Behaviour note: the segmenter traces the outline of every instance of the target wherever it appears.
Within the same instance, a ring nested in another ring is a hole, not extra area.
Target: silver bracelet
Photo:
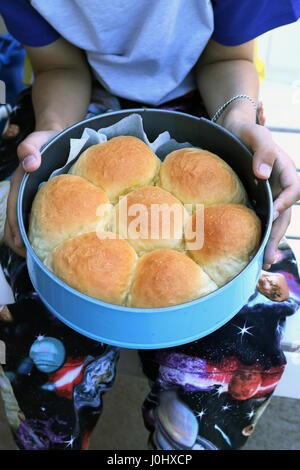
[[[249,96],[244,94],[240,94],[233,97],[229,100],[223,105],[219,108],[211,120],[212,122],[216,122],[217,120],[220,116],[227,106],[237,99],[243,98],[247,99],[251,102],[255,109],[255,111],[257,110],[257,106],[255,101]]]

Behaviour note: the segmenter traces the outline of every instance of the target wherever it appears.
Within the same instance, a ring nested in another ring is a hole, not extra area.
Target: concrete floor
[[[90,450],[142,450],[147,449],[147,440],[148,434],[144,427],[140,407],[148,391],[148,385],[145,379],[120,375],[116,380],[115,384],[111,391],[104,396],[104,408],[102,416],[91,438]],[[300,450],[300,400],[279,397],[275,396],[260,419],[255,430],[244,449],[249,450]],[[14,443],[5,419],[5,415],[2,403],[0,403],[0,450],[15,450]]]

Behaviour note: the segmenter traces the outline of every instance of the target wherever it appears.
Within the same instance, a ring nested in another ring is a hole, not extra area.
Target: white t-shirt
[[[196,88],[193,68],[206,45],[213,31],[213,12],[210,0],[40,0],[32,0],[31,4],[65,39],[86,51],[88,60],[99,82],[113,94],[129,99],[153,105],[157,105],[182,95]]]

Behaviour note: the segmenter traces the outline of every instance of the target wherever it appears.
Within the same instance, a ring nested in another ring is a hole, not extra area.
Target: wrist
[[[229,130],[231,126],[237,123],[242,123],[240,122],[252,124],[256,123],[257,114],[252,102],[247,99],[238,99],[230,103],[217,120],[216,123]]]
[[[41,119],[36,121],[35,130],[36,131],[54,131],[59,133],[60,132],[64,130],[64,129],[69,126],[64,126],[58,122],[54,120],[48,119]]]

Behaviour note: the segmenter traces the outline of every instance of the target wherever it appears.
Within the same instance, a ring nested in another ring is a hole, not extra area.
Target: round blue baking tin
[[[211,333],[227,323],[245,304],[254,292],[262,268],[264,251],[272,227],[272,193],[268,182],[256,179],[252,169],[252,154],[242,142],[222,127],[203,118],[199,118],[173,111],[150,109],[133,109],[109,113],[82,121],[63,131],[42,148],[42,164],[37,171],[25,175],[21,184],[18,201],[18,218],[21,232],[27,251],[27,263],[29,275],[33,285],[46,307],[60,320],[74,330],[88,337],[101,342],[125,348],[136,349],[156,349],[176,346],[194,341]],[[262,222],[263,234],[261,244],[257,253],[241,273],[220,289],[196,300],[166,308],[140,309],[119,306],[103,302],[87,296],[68,286],[49,271],[34,253],[27,237],[28,221],[32,203],[40,183],[48,179],[52,172],[66,163],[70,138],[80,138],[84,129],[88,127],[96,130],[110,126],[132,113],[139,114],[142,118],[145,132],[151,142],[164,131],[168,131],[172,137],[179,142],[187,142],[217,154],[227,162],[239,176],[245,187],[252,206]]]

